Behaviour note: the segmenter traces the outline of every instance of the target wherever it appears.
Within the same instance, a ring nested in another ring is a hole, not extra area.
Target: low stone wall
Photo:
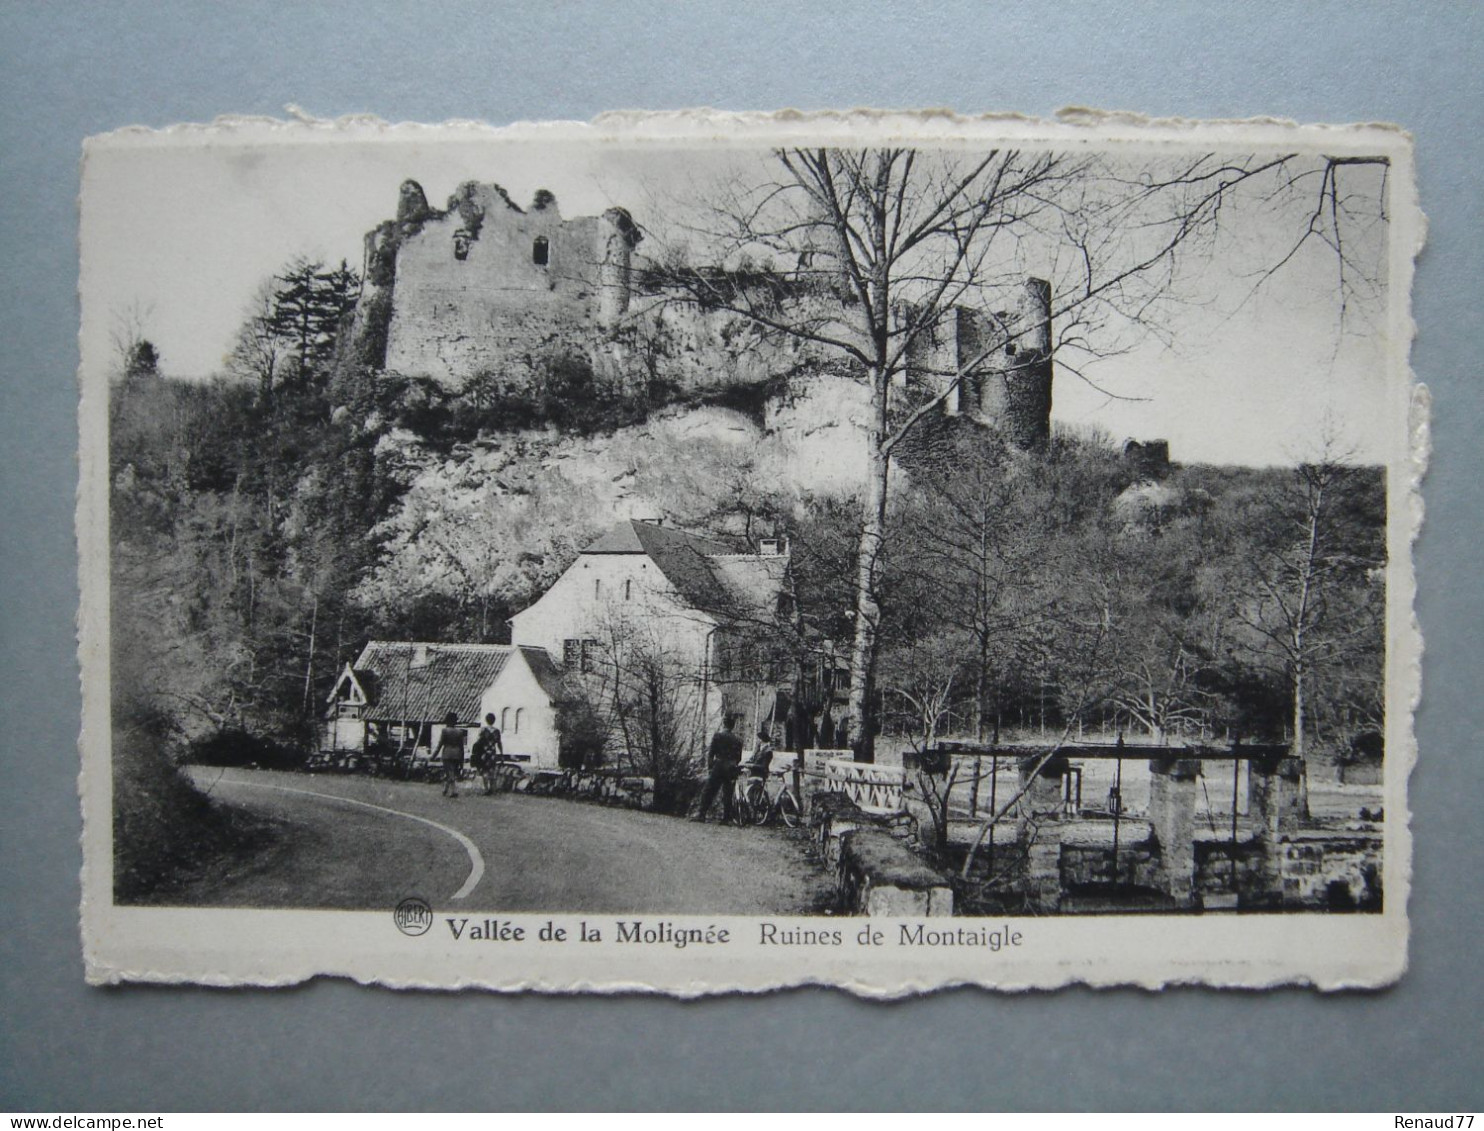
[[[655,808],[655,784],[653,778],[588,771],[537,771],[525,773],[513,783],[512,791],[537,795],[567,797],[593,801],[630,808],[649,810]]]
[[[1381,857],[1382,842],[1379,835],[1326,833],[1300,834],[1283,838],[1273,847],[1284,906],[1324,907],[1337,910],[1380,910],[1382,898]]]
[[[811,831],[822,859],[830,867],[839,868],[843,836],[863,827],[882,827],[881,820],[866,813],[844,793],[829,791],[819,791],[810,796],[808,810]]]
[[[1147,842],[1120,846],[1115,870],[1112,848],[1082,847],[1063,843],[1058,863],[1061,887],[1066,890],[1075,890],[1099,884],[1120,884],[1155,889],[1159,884],[1161,862],[1158,847]]]
[[[859,914],[870,916],[907,917],[952,916],[954,903],[952,889],[946,877],[927,865],[891,834],[881,829],[859,828],[845,834],[841,839],[839,870],[842,897],[846,907]]]
[[[1079,821],[1041,822],[1031,842],[1020,841],[1016,849],[1025,855],[1020,889],[1043,911],[1073,910],[1090,898],[1131,900],[1138,905],[1141,891],[1170,897],[1175,907],[1206,909],[1379,910],[1381,902],[1381,834],[1368,831],[1303,830],[1274,840],[1244,828],[1236,845],[1234,884],[1232,842],[1227,838],[1194,837],[1188,854],[1169,855],[1143,822],[1127,821],[1119,845],[1115,871],[1112,845],[1100,823]]]
[[[947,878],[927,864],[903,843],[904,829],[886,817],[865,812],[846,794],[826,791],[812,795],[809,808],[811,827],[822,858],[836,870],[841,904],[852,913],[879,916],[912,917],[953,915],[953,892]]]
[[[1233,887],[1232,846],[1229,839],[1216,840],[1198,840],[1195,844],[1195,889],[1204,901],[1213,896],[1229,896],[1235,892],[1242,906],[1269,902],[1262,894],[1265,870],[1265,855],[1262,843],[1253,839],[1239,840],[1236,849],[1236,883]]]
[[[1111,893],[1112,889],[1164,889],[1163,855],[1147,821],[1125,820],[1117,831],[1116,869],[1114,853],[1115,833],[1112,822],[1074,820],[1042,821],[1037,825],[1034,837],[1006,848],[1024,852],[1024,893],[1042,911],[1063,910],[1063,900],[1072,895],[1083,901],[1090,893]]]

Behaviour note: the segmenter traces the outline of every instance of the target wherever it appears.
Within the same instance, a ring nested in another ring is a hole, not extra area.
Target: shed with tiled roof
[[[461,727],[475,729],[492,713],[502,732],[505,753],[538,766],[559,764],[555,714],[562,695],[560,671],[548,654],[539,648],[501,645],[392,641],[370,641],[355,661],[346,665],[328,699],[326,746],[333,750],[364,749],[379,742],[416,750],[435,750],[446,716],[452,712]]]

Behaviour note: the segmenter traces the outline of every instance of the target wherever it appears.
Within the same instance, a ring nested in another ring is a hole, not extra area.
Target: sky
[[[137,135],[135,144],[94,146],[85,158],[82,200],[82,375],[101,379],[116,363],[116,333],[129,323],[158,347],[165,373],[194,380],[219,372],[257,287],[296,255],[360,267],[364,232],[393,215],[401,181],[417,179],[435,208],[464,180],[497,181],[523,206],[542,187],[555,193],[564,217],[596,214],[615,204],[628,208],[642,227],[662,230],[665,201],[703,191],[721,178],[763,177],[772,159],[765,151],[683,151],[608,142],[523,141],[401,133],[377,140],[298,130],[286,141],[232,132]],[[1053,420],[1068,427],[1100,429],[1115,440],[1165,438],[1180,462],[1287,464],[1316,454],[1317,435],[1328,432],[1356,459],[1383,463],[1396,442],[1395,380],[1388,379],[1385,302],[1340,316],[1332,257],[1320,246],[1309,247],[1255,291],[1253,271],[1280,258],[1304,214],[1253,210],[1232,220],[1218,255],[1181,291],[1194,301],[1161,309],[1166,333],[1120,342],[1124,352],[1094,360],[1080,377],[1061,367],[1055,380]],[[1035,262],[1032,249],[1027,269],[1050,274],[1053,264]]]

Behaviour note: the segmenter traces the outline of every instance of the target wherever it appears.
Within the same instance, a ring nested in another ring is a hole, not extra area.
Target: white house
[[[717,540],[683,532],[654,522],[623,520],[585,548],[545,594],[510,620],[514,644],[546,650],[574,675],[601,675],[599,667],[622,663],[619,657],[661,653],[684,687],[682,710],[693,719],[698,734],[710,734],[726,713],[740,716],[739,732],[749,738],[760,723],[777,722],[777,695],[783,673],[778,670],[780,632],[790,617],[787,544],[780,540],[763,541],[757,553],[741,553]]]
[[[461,727],[476,728],[488,713],[496,715],[506,755],[538,767],[556,767],[559,761],[556,710],[562,694],[560,673],[547,652],[539,648],[520,646],[371,641],[356,660],[344,668],[329,697],[322,746],[328,750],[364,750],[378,741],[427,755],[436,749],[447,713],[454,712]]]

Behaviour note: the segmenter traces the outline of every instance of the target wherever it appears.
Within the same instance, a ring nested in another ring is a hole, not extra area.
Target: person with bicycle
[[[501,731],[496,724],[496,717],[492,712],[485,715],[485,724],[481,728],[472,748],[472,762],[475,769],[483,778],[485,795],[492,795],[495,791],[495,783],[498,766],[504,755]]]
[[[767,728],[760,728],[757,735],[757,747],[752,757],[746,765],[746,772],[749,778],[757,780],[766,781],[769,773],[775,750]]]
[[[700,798],[698,811],[690,820],[703,824],[712,803],[720,792],[722,802],[722,821],[729,824],[733,819],[733,802],[734,784],[739,774],[743,749],[741,740],[733,731],[737,716],[729,715],[724,718],[722,729],[713,736],[707,755],[708,776]]]
[[[776,793],[770,794],[767,781],[773,775],[772,766],[775,752],[768,730],[759,730],[756,751],[745,767],[748,775],[745,783],[739,791],[739,809],[743,823],[765,825],[775,818],[781,819],[789,828],[797,827],[800,821],[801,808],[796,792],[784,781]],[[777,775],[782,779],[784,772],[779,771]]]
[[[757,733],[757,744],[753,755],[741,768],[743,776],[739,776],[735,789],[739,823],[744,824],[762,823],[770,807],[766,784],[774,754],[774,748],[766,728],[761,728]]]

